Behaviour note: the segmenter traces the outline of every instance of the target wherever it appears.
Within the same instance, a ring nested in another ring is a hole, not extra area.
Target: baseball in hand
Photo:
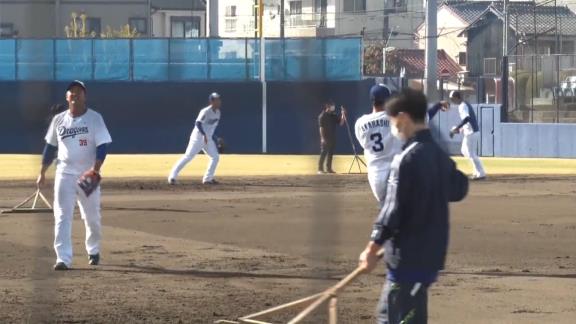
[[[444,101],[440,101],[441,106],[442,106],[441,110],[444,111],[448,111],[450,109],[450,105],[447,101],[443,100]]]

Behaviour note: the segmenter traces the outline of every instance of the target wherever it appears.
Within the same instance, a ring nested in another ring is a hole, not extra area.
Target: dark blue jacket
[[[468,189],[468,179],[456,166],[449,156],[437,145],[428,129],[417,132],[404,146],[402,152],[393,159],[387,188],[386,199],[373,228],[371,239],[379,245],[385,245],[385,260],[390,271],[400,274],[433,274],[444,268],[448,244],[449,228],[449,202],[460,201],[466,196]]]

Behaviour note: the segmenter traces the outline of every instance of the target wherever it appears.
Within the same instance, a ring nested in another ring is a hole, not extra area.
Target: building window
[[[99,18],[93,17],[90,17],[86,18],[86,30],[89,34],[93,32],[96,36],[97,37],[99,37],[101,33],[101,19]]]
[[[148,31],[147,24],[147,18],[134,17],[133,18],[129,18],[129,25],[131,30],[136,30],[139,35],[147,35]]]
[[[195,16],[193,17],[171,17],[171,37],[176,38],[195,38],[200,37],[200,18]]]
[[[225,15],[227,17],[236,17],[237,15],[236,10],[236,6],[234,5],[232,6],[226,6],[226,10]]]
[[[344,3],[344,12],[365,12],[366,10],[366,0],[345,0]]]
[[[4,38],[9,37],[13,37],[15,33],[14,32],[14,24],[12,23],[0,23],[0,37]]]
[[[394,0],[393,3],[395,11],[402,11],[406,10],[407,4],[406,5],[406,0]]]
[[[234,19],[228,19],[228,17],[225,21],[225,32],[236,32],[237,19],[233,18]]]
[[[497,74],[497,62],[496,58],[485,58],[484,61],[484,75],[488,76],[492,76]]]
[[[290,15],[299,14],[303,13],[302,12],[302,1],[291,1],[289,2],[290,10]]]
[[[459,52],[458,57],[458,64],[463,66],[467,64],[466,61],[466,52]]]

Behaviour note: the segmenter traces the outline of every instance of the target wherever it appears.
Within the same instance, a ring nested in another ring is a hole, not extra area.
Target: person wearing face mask
[[[444,268],[448,245],[449,223],[449,203],[463,200],[468,191],[468,178],[456,168],[454,161],[445,153],[433,139],[426,122],[427,108],[426,98],[423,93],[412,89],[405,89],[386,104],[386,110],[394,136],[405,142],[400,153],[394,157],[387,185],[385,202],[373,226],[369,243],[359,258],[359,266],[366,272],[373,271],[379,259],[378,252],[384,246],[384,259],[388,269],[387,278],[378,306],[377,323],[381,324],[420,323],[427,323],[427,291],[430,285],[435,282],[439,271]]]
[[[472,162],[473,172],[472,180],[483,180],[487,177],[481,161],[477,154],[477,148],[479,137],[479,127],[476,115],[470,104],[462,99],[462,94],[458,91],[452,91],[450,94],[450,99],[452,103],[458,106],[458,111],[461,119],[461,123],[453,127],[450,132],[451,137],[456,134],[462,132],[464,136],[462,143],[461,150],[462,154]]]
[[[346,111],[343,106],[339,115],[336,112],[335,105],[331,100],[323,105],[323,109],[318,117],[319,129],[321,143],[321,151],[318,166],[318,174],[331,173],[335,173],[332,168],[332,163],[334,151],[336,143],[336,130],[337,126],[343,126],[346,119]],[[326,169],[324,169],[324,163],[326,163]]]

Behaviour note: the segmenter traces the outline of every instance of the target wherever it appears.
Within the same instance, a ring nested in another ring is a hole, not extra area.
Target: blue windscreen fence
[[[78,79],[104,81],[200,81],[204,80],[227,81],[251,81],[260,79],[260,44],[258,39],[5,39],[0,41],[0,81],[41,81]],[[318,39],[304,38],[302,39],[267,39],[265,45],[265,55],[266,79],[273,81],[315,81],[330,80],[341,81],[362,79],[361,67],[362,43],[361,38],[324,38]]]

